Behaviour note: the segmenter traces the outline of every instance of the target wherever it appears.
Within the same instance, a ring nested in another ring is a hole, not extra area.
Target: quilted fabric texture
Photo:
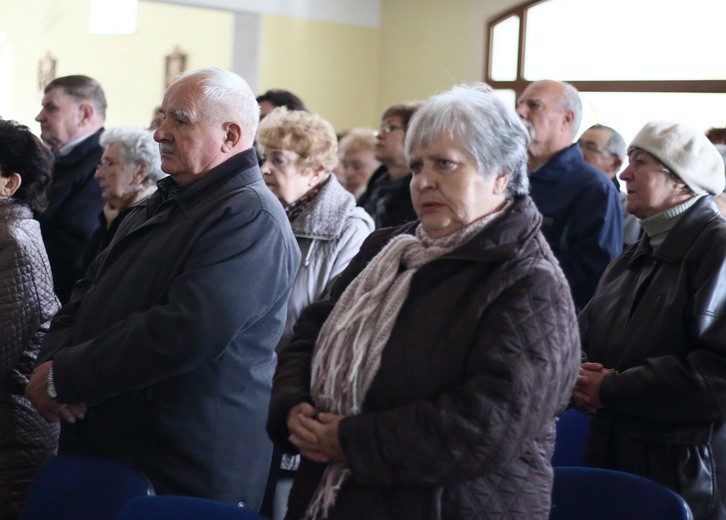
[[[382,355],[380,368],[365,398],[362,414],[344,419],[338,428],[341,442],[352,475],[341,488],[329,519],[474,520],[489,518],[546,519],[549,514],[553,473],[550,462],[554,446],[555,416],[566,406],[580,361],[579,338],[574,308],[567,283],[539,228],[541,218],[530,198],[515,201],[511,209],[490,227],[459,248],[427,264],[417,272]],[[267,431],[279,442],[286,442],[285,416],[292,405],[309,400],[310,357],[320,328],[343,289],[395,234],[412,230],[406,227],[375,232],[332,287],[331,299],[310,305],[296,324],[294,338],[279,354]],[[325,466],[303,458],[291,492],[287,519],[302,518]]]
[[[42,338],[58,308],[58,301],[53,291],[52,275],[37,221],[33,220],[30,209],[15,203],[2,201],[0,207],[0,519],[15,519],[27,492],[34,474],[43,461],[54,453],[57,443],[58,427],[56,423],[49,423],[37,414],[24,395],[25,386],[33,369]]]

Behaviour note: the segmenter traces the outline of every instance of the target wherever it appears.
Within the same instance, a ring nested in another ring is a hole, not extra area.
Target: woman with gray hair
[[[639,218],[645,234],[607,267],[592,299],[579,316],[583,351],[589,361],[582,365],[573,396],[577,405],[594,416],[589,441],[588,464],[643,475],[682,494],[697,519],[726,519],[726,323],[726,219],[718,213],[712,197],[722,192],[726,183],[723,158],[702,133],[684,125],[663,121],[650,121],[636,135],[628,150],[629,164],[620,175],[627,188],[626,210]]]
[[[140,127],[121,126],[107,130],[101,135],[100,143],[105,149],[94,176],[100,184],[102,198],[106,203],[100,216],[101,226],[92,236],[84,252],[83,272],[85,272],[95,256],[108,246],[121,222],[131,206],[148,198],[156,189],[156,182],[165,176],[161,169],[159,146],[153,139],[153,133]]]
[[[510,518],[547,519],[552,483],[551,465],[556,415],[566,406],[580,359],[574,307],[566,281],[540,230],[541,216],[527,194],[527,132],[514,110],[498,99],[487,85],[461,86],[429,99],[412,118],[406,138],[406,152],[413,175],[411,196],[419,221],[374,232],[335,283],[328,299],[309,305],[296,324],[294,338],[279,353],[267,430],[278,443],[292,443],[303,456],[289,499],[287,519]]]

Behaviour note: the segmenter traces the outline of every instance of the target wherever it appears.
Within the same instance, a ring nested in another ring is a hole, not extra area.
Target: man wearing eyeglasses
[[[615,187],[594,167],[585,161],[578,145],[573,142],[581,121],[582,105],[578,91],[571,85],[557,81],[545,80],[531,83],[517,101],[516,110],[530,131],[529,164],[530,194],[543,216],[542,231],[558,260],[569,283],[577,310],[581,310],[592,296],[599,280],[608,263],[622,252],[622,207]]]
[[[412,176],[405,157],[404,146],[407,126],[412,116],[422,103],[411,102],[392,105],[383,114],[375,148],[375,157],[382,164],[374,173],[368,183],[366,191],[362,194],[358,202],[373,218],[376,229],[404,224],[417,218],[411,200],[409,187]]]
[[[627,156],[626,144],[622,136],[612,128],[604,125],[596,124],[587,129],[578,140],[584,159],[606,175],[613,183],[616,188],[623,208],[627,194],[621,190],[617,175]],[[623,210],[623,235],[624,247],[638,241],[641,233],[641,226],[637,218]]]

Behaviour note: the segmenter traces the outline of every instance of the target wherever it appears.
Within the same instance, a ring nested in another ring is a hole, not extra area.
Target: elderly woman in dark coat
[[[121,126],[106,130],[101,136],[100,141],[104,151],[94,176],[101,188],[101,194],[105,204],[100,216],[100,226],[91,237],[84,252],[83,263],[84,273],[93,259],[108,246],[124,218],[129,213],[132,206],[145,200],[156,191],[156,182],[167,175],[161,169],[159,146],[153,139],[153,133],[141,127]]]
[[[550,459],[553,449],[555,416],[566,405],[580,358],[574,308],[565,279],[540,230],[541,217],[527,194],[527,132],[514,111],[496,98],[487,85],[459,87],[430,99],[411,120],[405,147],[413,175],[410,194],[420,221],[375,232],[335,283],[330,297],[307,308],[296,325],[294,339],[280,352],[267,429],[278,442],[292,442],[304,456],[291,491],[287,518],[375,519],[478,519],[492,517],[547,519],[552,481]]]
[[[23,394],[33,368],[42,338],[59,305],[53,290],[52,277],[38,222],[33,219],[33,211],[43,211],[45,203],[45,190],[51,178],[53,157],[49,149],[25,127],[12,121],[0,121],[0,518],[7,520],[17,517],[21,505],[28,491],[33,476],[44,460],[56,451],[58,430],[57,423],[49,423],[38,414]]]
[[[662,121],[651,121],[636,135],[629,149],[629,165],[620,175],[627,188],[626,210],[639,218],[645,235],[608,266],[593,297],[580,316],[582,345],[589,361],[582,365],[574,395],[577,404],[595,414],[590,436],[589,463],[642,475],[673,489],[685,498],[697,519],[726,519],[726,220],[719,213],[711,197],[724,190],[724,162],[712,144],[699,132],[683,125]]]

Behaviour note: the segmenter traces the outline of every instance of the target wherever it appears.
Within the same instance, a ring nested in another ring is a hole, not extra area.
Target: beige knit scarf
[[[433,240],[419,224],[414,236],[407,234],[394,237],[345,290],[321,329],[313,358],[311,380],[311,392],[317,411],[346,415],[360,414],[363,401],[380,365],[381,355],[408,292],[412,277],[421,266],[447,253],[468,241],[504,212],[505,210],[493,213],[446,237]],[[325,519],[336,498],[337,493],[351,472],[341,463],[331,462],[326,468],[320,483],[306,513],[306,519]]]

